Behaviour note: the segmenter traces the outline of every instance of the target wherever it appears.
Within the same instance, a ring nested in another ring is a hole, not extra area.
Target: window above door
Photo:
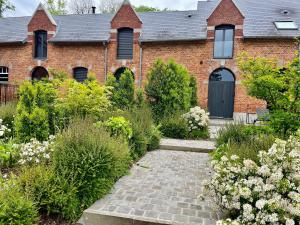
[[[223,25],[215,28],[215,32],[214,49],[214,58],[217,59],[228,59],[233,58],[234,38],[234,33],[235,27],[231,25]]]

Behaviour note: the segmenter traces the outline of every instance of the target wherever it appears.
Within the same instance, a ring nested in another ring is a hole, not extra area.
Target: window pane
[[[223,41],[215,41],[214,50],[214,56],[215,58],[219,58],[223,56]]]
[[[37,31],[35,34],[35,57],[38,58],[46,58],[47,56],[47,32],[45,31]]]
[[[290,30],[289,29],[293,30],[294,29],[298,29],[298,27],[296,23],[292,21],[279,21],[275,22],[275,24],[278,30],[279,29],[286,29]]]
[[[215,33],[215,41],[222,41],[223,40],[223,36],[224,30],[216,30]]]
[[[233,55],[233,41],[225,41],[224,50],[224,57],[227,58],[231,58]]]
[[[226,30],[225,31],[225,41],[232,41],[233,40],[234,30],[232,29],[228,29]]]

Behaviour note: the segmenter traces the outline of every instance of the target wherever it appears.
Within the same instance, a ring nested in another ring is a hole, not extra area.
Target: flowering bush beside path
[[[259,163],[246,159],[241,161],[238,156],[234,155],[227,157],[225,153],[220,159],[213,159],[212,164],[215,173],[212,179],[206,188],[210,195],[214,197],[218,205],[229,213],[231,219],[217,222],[220,224],[252,224],[256,225],[267,224],[281,224],[292,225],[299,224],[300,218],[300,130],[296,135],[291,137],[286,141],[277,139],[272,147],[267,151],[259,151]]]

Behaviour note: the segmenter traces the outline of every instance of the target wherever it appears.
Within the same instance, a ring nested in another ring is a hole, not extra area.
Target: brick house
[[[84,81],[89,71],[95,73],[99,82],[105,82],[108,73],[112,73],[118,76],[125,68],[129,68],[135,76],[136,85],[141,86],[147,81],[147,74],[154,61],[158,58],[165,60],[172,58],[177,62],[182,64],[197,78],[199,97],[201,106],[209,109],[212,116],[230,118],[253,112],[258,108],[265,107],[264,103],[248,96],[241,84],[242,78],[237,67],[236,58],[240,52],[245,51],[254,56],[277,58],[282,64],[295,57],[299,46],[295,38],[300,36],[298,28],[300,24],[300,2],[296,0],[287,0],[283,1],[273,0],[215,0],[199,1],[197,10],[136,13],[129,2],[126,0],[116,14],[95,14],[51,16],[41,4],[31,17],[17,17],[0,19],[0,83],[19,83],[24,80],[37,79],[48,77],[48,70],[52,68],[65,70],[79,81]]]

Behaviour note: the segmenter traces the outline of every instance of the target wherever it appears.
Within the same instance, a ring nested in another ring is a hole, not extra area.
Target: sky
[[[197,7],[197,0],[131,0],[130,2],[134,5],[145,5],[153,7],[157,7],[162,9],[167,8],[177,10],[183,10],[196,9]],[[27,16],[32,15],[34,11],[37,7],[41,0],[9,0],[15,5],[16,9],[14,12],[9,12],[4,15],[6,16]],[[95,0],[98,1],[100,0]]]

